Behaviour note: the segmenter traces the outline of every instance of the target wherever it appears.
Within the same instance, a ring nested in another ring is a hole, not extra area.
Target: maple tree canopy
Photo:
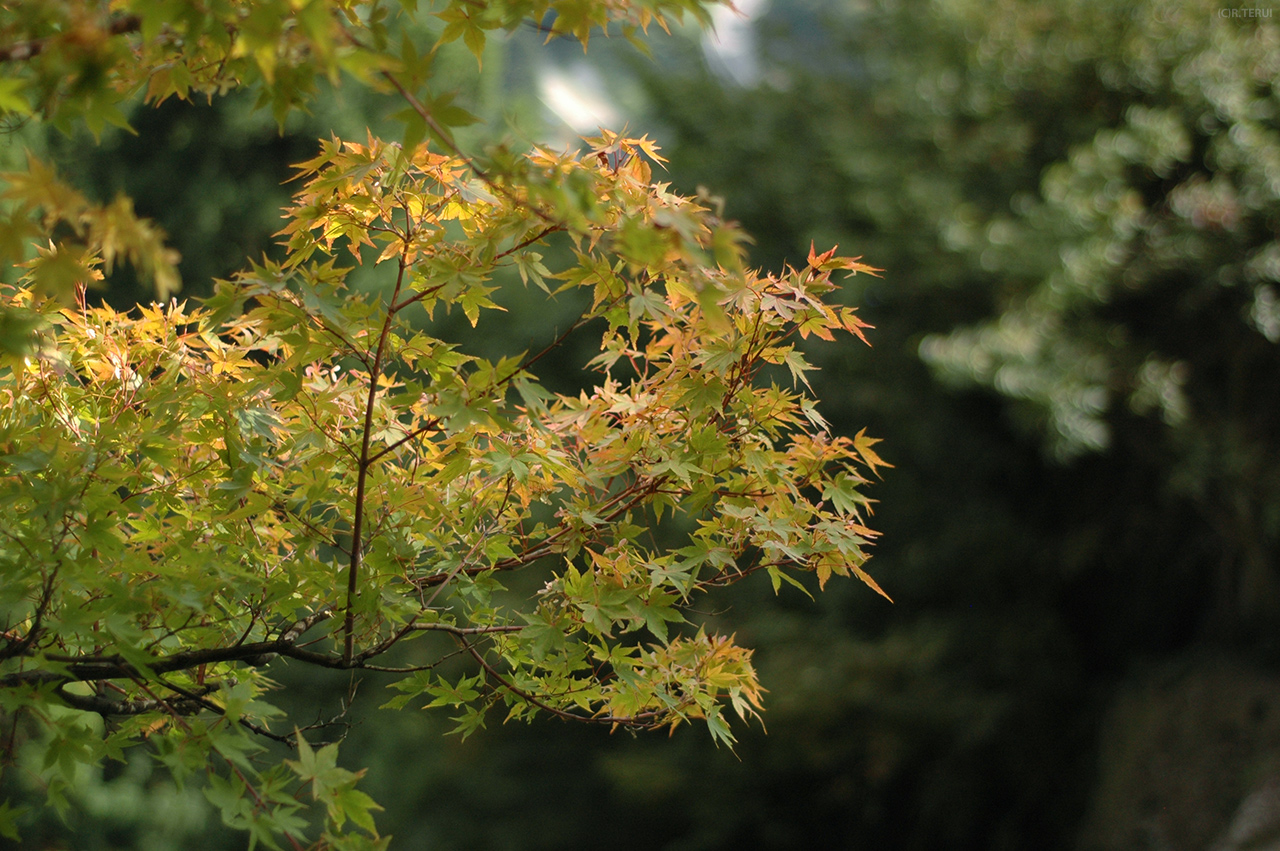
[[[37,0],[0,9],[0,111],[63,130],[127,125],[125,106],[250,88],[280,121],[308,102],[323,79],[385,93],[405,124],[401,139],[322,140],[317,156],[298,166],[297,192],[285,215],[283,259],[253,262],[201,304],[177,301],[179,258],[125,197],[95,204],[34,156],[22,172],[3,175],[0,245],[7,273],[0,291],[0,698],[7,764],[24,758],[58,807],[79,766],[116,758],[138,741],[178,779],[197,777],[226,822],[270,847],[382,848],[370,798],[355,787],[360,773],[338,767],[331,728],[282,717],[268,702],[275,665],[364,671],[393,689],[388,707],[449,707],[463,733],[477,729],[492,709],[516,720],[547,716],[628,728],[664,728],[699,719],[719,741],[733,741],[724,710],[748,719],[762,707],[750,651],[698,624],[690,609],[702,596],[755,572],[779,585],[854,575],[883,594],[863,568],[871,539],[866,477],[883,464],[870,437],[831,435],[808,390],[800,339],[864,334],[854,310],[826,303],[834,274],[878,271],[832,251],[811,251],[804,266],[768,276],[745,267],[742,234],[705,199],[680,197],[651,173],[662,160],[653,142],[602,130],[583,151],[458,149],[450,130],[471,117],[430,90],[432,48],[402,35],[406,17],[429,14],[443,22],[439,43],[460,39],[479,57],[488,34],[530,22],[582,40],[606,27],[629,37],[687,14],[707,20],[699,0],[448,1],[431,7],[350,0],[114,0],[109,5]],[[504,279],[548,294],[579,294],[585,309],[548,346],[488,361],[426,331],[431,317],[459,310],[472,327],[499,310]],[[600,340],[587,391],[555,393],[538,380],[538,361],[575,332]],[[160,302],[121,313],[85,295],[123,262],[153,280]],[[347,285],[353,265],[384,268],[386,287],[370,294]],[[294,753],[278,763],[253,756],[275,739]],[[18,809],[2,805],[0,834],[16,837]],[[304,812],[315,805],[324,824],[310,827]]]

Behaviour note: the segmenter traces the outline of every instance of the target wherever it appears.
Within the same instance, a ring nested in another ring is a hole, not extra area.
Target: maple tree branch
[[[503,251],[494,256],[495,261],[503,259],[520,250],[538,242],[555,232],[564,230],[564,226],[552,224],[548,226],[538,233]]]
[[[217,683],[205,685],[199,692],[185,692],[173,688],[182,696],[180,700],[153,698],[145,700],[129,700],[119,701],[96,695],[82,695],[67,691],[65,681],[56,688],[57,696],[69,706],[75,709],[92,712],[104,717],[136,715],[158,710],[162,710],[182,715],[194,714],[204,707],[209,705],[207,701],[201,700],[202,696],[221,687]]]
[[[596,309],[588,308],[562,333],[555,339],[535,355],[528,358],[503,378],[495,382],[494,389],[501,387],[510,381],[518,374],[525,371],[555,349],[562,345],[569,335],[593,319],[598,317]]]
[[[514,196],[509,189],[496,181],[482,169],[453,142],[447,131],[413,93],[407,89],[391,71],[382,71],[382,76],[387,79],[442,143],[452,154],[467,163],[468,167],[491,189],[514,203],[523,207],[556,229],[562,229],[564,225],[545,212]]]
[[[416,622],[411,625],[411,631],[439,631],[460,636],[498,634],[514,633],[523,630],[526,626],[513,624],[509,625],[497,625],[478,627],[459,627],[451,624],[435,622]]]
[[[146,668],[153,674],[164,674],[221,662],[244,662],[252,666],[267,664],[276,654],[312,661],[318,658],[330,663],[332,658],[293,647],[297,639],[314,625],[330,617],[332,613],[328,606],[293,624],[276,639],[262,642],[242,643],[233,646],[180,651],[164,656],[154,657],[146,662]],[[137,666],[120,656],[97,657],[48,654],[44,658],[65,665],[62,671],[36,670],[18,672],[0,676],[0,688],[56,683],[79,682],[141,677],[143,673]]]
[[[30,60],[44,52],[48,45],[60,39],[68,38],[72,34],[64,32],[36,39],[0,46],[0,62],[17,62]],[[135,14],[111,19],[105,29],[108,35],[113,36],[140,31],[143,20]]]
[[[40,599],[37,604],[28,629],[25,635],[20,637],[13,633],[7,632],[2,633],[7,645],[0,652],[0,660],[26,655],[43,633],[43,619],[52,600],[55,581],[58,572],[56,565],[45,578]]]
[[[173,684],[161,681],[164,686],[182,696],[184,700],[195,706],[195,710],[203,708],[225,717],[226,712],[225,708],[205,699],[204,695],[216,690],[217,686],[196,692],[191,692]],[[269,730],[243,717],[236,718],[238,724],[253,733],[283,744],[292,748],[296,747],[295,740],[291,737],[273,733]]]
[[[119,656],[105,657],[60,657],[52,655],[46,657],[51,661],[64,663],[63,671],[42,670],[22,671],[0,676],[0,689],[48,683],[82,682],[139,677],[143,674],[135,665]],[[281,642],[273,641],[178,652],[148,661],[147,666],[153,673],[168,673],[220,662],[248,662],[274,653],[281,654],[289,650],[289,646]]]
[[[520,625],[498,625],[466,627],[434,622],[414,622],[385,642],[348,660],[341,656],[314,652],[296,646],[294,642],[313,624],[332,615],[326,609],[298,622],[274,641],[241,644],[236,646],[183,651],[147,660],[145,672],[121,657],[45,657],[52,661],[65,663],[64,671],[37,670],[17,672],[0,677],[0,689],[54,684],[60,695],[65,685],[76,682],[100,682],[119,679],[143,681],[147,672],[154,674],[174,673],[221,662],[242,662],[254,667],[266,664],[278,656],[295,659],[304,663],[337,670],[364,670],[402,673],[430,668],[434,665],[392,668],[370,665],[368,661],[390,650],[403,636],[413,632],[437,631],[461,637],[517,633],[525,628]],[[67,705],[103,714],[136,714],[166,707],[170,703],[159,698],[149,702],[124,702],[68,693]],[[173,684],[161,681],[163,685],[190,700],[196,700],[204,694],[190,694]],[[206,707],[220,712],[215,704]]]
[[[213,750],[223,759],[230,771],[238,777],[245,789],[254,800],[259,810],[266,810],[267,806],[257,789],[249,780],[230,757],[215,748]],[[191,727],[182,714],[176,711],[174,706],[165,701],[161,701],[158,708],[168,713],[175,723],[189,732]],[[296,851],[305,851],[300,842],[286,829],[281,832]],[[159,700],[146,682],[141,681],[137,676],[130,676],[141,689],[155,700]],[[248,728],[252,729],[254,725],[245,724]]]
[[[560,719],[588,723],[606,724],[643,729],[656,726],[660,723],[657,711],[649,711],[626,717],[608,716],[588,716],[570,712],[556,708],[533,694],[517,686],[499,672],[470,643],[460,639],[464,648],[478,663],[488,676],[492,677],[501,688],[510,692],[519,698]]]
[[[380,644],[358,655],[353,661],[363,669],[374,670],[401,670],[386,668],[375,668],[364,665],[365,661],[383,654],[409,634],[415,632],[437,631],[457,636],[467,636],[516,633],[524,629],[523,625],[495,625],[480,627],[461,627],[451,624],[439,622],[412,622],[399,630]],[[414,666],[408,670],[434,667],[435,663],[425,666]]]
[[[393,305],[391,309],[395,312],[400,312],[405,308],[422,300],[438,292],[444,288],[445,284],[439,284],[428,288],[407,297],[404,301]]]
[[[372,438],[374,409],[385,350],[395,312],[394,307],[403,285],[408,264],[403,253],[399,261],[399,267],[394,290],[388,301],[388,311],[384,320],[369,375],[369,390],[365,406],[352,526],[352,546],[347,578],[343,657],[349,663],[354,654],[354,604],[358,586],[358,577],[363,555],[363,533],[365,493],[369,470],[371,466],[370,447]]]
[[[370,464],[375,463],[384,456],[393,451],[402,445],[428,432],[441,430],[440,420],[433,417],[430,422],[417,428],[375,453],[370,459]]]

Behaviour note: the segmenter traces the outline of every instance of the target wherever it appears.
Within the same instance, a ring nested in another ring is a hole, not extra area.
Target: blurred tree
[[[725,190],[726,210],[757,237],[752,260],[770,265],[799,256],[811,240],[857,244],[890,272],[845,292],[877,327],[874,350],[814,352],[816,382],[838,431],[846,421],[895,436],[879,520],[898,607],[883,613],[831,595],[797,629],[795,656],[761,640],[757,661],[778,692],[832,700],[825,747],[848,756],[823,769],[791,763],[814,783],[847,784],[862,821],[849,847],[1072,848],[1096,771],[1092,749],[1103,706],[1117,679],[1160,658],[1214,644],[1233,653],[1274,659],[1277,545],[1277,349],[1274,328],[1277,129],[1276,22],[1209,3],[1004,2],[873,2],[853,4],[777,0],[755,19],[763,77],[752,85],[727,84],[695,58],[647,73],[678,186],[713,185]],[[767,747],[790,735],[778,701]],[[1224,774],[1218,787],[1230,813],[1240,781]],[[862,650],[865,668],[814,647]],[[1183,766],[1186,771],[1261,770],[1234,764]],[[843,819],[849,811],[833,805],[808,819]],[[1144,793],[1127,789],[1134,821]],[[742,783],[725,796],[755,794]]]
[[[1112,446],[1161,469],[1162,486],[1189,501],[1220,547],[1216,560],[1202,565],[1204,587],[1214,606],[1212,629],[1256,636],[1271,636],[1280,620],[1280,582],[1275,559],[1280,549],[1280,459],[1275,455],[1280,409],[1269,390],[1280,378],[1280,323],[1275,285],[1280,279],[1280,91],[1277,87],[1280,28],[1269,18],[1224,16],[1220,3],[1138,4],[1119,14],[1104,6],[1079,2],[1051,9],[1024,34],[1003,18],[984,40],[992,67],[1018,91],[1035,91],[1044,108],[1094,118],[1055,133],[1066,148],[1045,162],[1037,184],[1011,196],[1008,208],[957,223],[952,234],[956,247],[1005,283],[997,319],[924,341],[922,355],[946,375],[989,384],[1035,413],[1055,454],[1068,455]],[[1030,124],[1010,131],[1032,149],[1049,134]],[[1091,111],[1074,106],[1082,94]],[[1079,81],[1062,91],[1063,79]]]

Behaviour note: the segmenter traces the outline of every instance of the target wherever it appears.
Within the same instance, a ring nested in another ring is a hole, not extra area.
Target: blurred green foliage
[[[824,357],[819,392],[836,403],[835,421],[874,422],[873,431],[893,436],[878,521],[887,532],[879,552],[898,604],[890,614],[868,617],[859,601],[845,615],[925,712],[895,712],[894,690],[862,674],[824,681],[856,683],[902,744],[888,776],[902,819],[879,835],[868,829],[851,848],[889,837],[889,847],[1073,848],[1095,777],[1108,771],[1093,737],[1114,683],[1157,662],[1211,649],[1274,665],[1280,513],[1280,399],[1280,350],[1275,329],[1280,133],[1275,20],[1223,17],[1218,3],[955,2],[775,3],[757,25],[767,76],[756,88],[722,87],[694,67],[680,80],[652,75],[657,109],[681,142],[670,147],[677,181],[727,187],[728,208],[758,239],[757,263],[797,257],[812,238],[854,246],[888,271],[849,296],[868,306],[875,350]],[[1159,824],[1161,808],[1206,806],[1129,787],[1123,819]],[[1218,790],[1212,805],[1231,810],[1246,781],[1223,766],[1182,764],[1165,770],[1205,773]],[[1214,837],[1187,835],[1167,847],[1203,847]]]

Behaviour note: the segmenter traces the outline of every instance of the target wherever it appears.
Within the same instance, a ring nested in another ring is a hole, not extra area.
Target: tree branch
[[[68,37],[66,32],[41,38],[0,46],[0,62],[17,62],[30,60],[43,53],[50,44],[62,38]],[[111,20],[106,28],[106,32],[111,36],[140,31],[142,21],[139,16],[130,15]]]
[[[383,71],[382,76],[387,79],[429,128],[454,155],[465,161],[470,169],[491,189],[515,203],[519,204],[556,230],[564,228],[563,224],[557,221],[543,210],[528,204],[515,197],[508,188],[498,183],[486,172],[482,169],[453,142],[447,131],[413,93],[407,89],[395,75],[388,71]]]
[[[427,424],[415,429],[377,452],[370,459],[370,463],[375,463],[384,456],[398,448],[402,445],[428,432],[442,430],[440,424],[440,420],[433,417]]]
[[[484,658],[482,654],[465,640],[460,641],[471,656],[477,661],[487,674],[497,682],[499,686],[527,702],[560,719],[580,722],[606,724],[643,729],[656,726],[660,723],[658,713],[654,711],[643,712],[633,716],[622,717],[601,715],[593,716],[582,715],[555,708],[531,693],[520,688],[503,676]]]
[[[381,376],[382,361],[395,312],[394,308],[402,288],[408,264],[402,253],[394,290],[388,301],[388,310],[382,327],[369,376],[369,389],[365,408],[352,523],[352,546],[347,577],[343,656],[344,661],[351,662],[354,655],[354,606],[363,554],[363,530],[365,493],[369,470],[373,462],[370,455],[373,426],[373,418],[379,380]]]
[[[331,609],[326,607],[290,626],[279,638],[269,641],[239,644],[235,646],[182,651],[148,660],[146,669],[153,674],[163,674],[220,662],[243,662],[252,666],[264,665],[277,655],[284,655],[309,661],[323,660],[329,663],[334,661],[332,657],[301,650],[293,646],[299,637],[313,626],[331,616]],[[119,655],[104,657],[70,657],[51,654],[46,657],[50,662],[66,664],[62,671],[44,670],[21,671],[0,677],[0,689],[48,683],[86,682],[127,678],[145,678],[143,671]]]
[[[202,697],[220,687],[220,683],[205,684],[198,692],[188,692],[177,689],[172,689],[180,693],[182,699],[172,700],[156,699],[119,701],[96,695],[82,695],[68,691],[65,687],[68,683],[63,683],[55,689],[59,698],[69,706],[79,710],[93,712],[103,717],[130,716],[160,710],[171,712],[181,715],[192,715],[211,704]]]

